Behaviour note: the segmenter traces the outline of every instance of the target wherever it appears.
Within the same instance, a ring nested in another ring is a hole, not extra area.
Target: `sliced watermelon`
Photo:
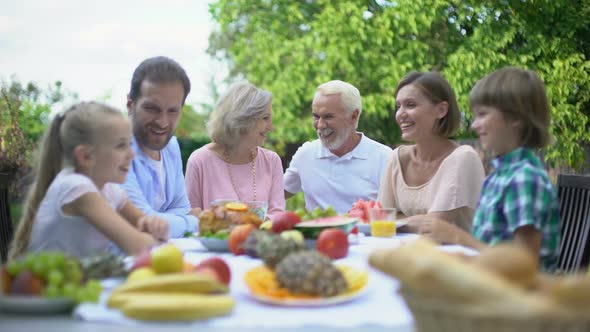
[[[334,216],[332,217],[328,217],[322,218],[301,222],[295,225],[295,229],[301,231],[305,238],[311,239],[315,239],[318,237],[322,230],[329,228],[341,228],[344,232],[349,233],[351,232],[359,221],[359,218],[350,217],[342,216]]]

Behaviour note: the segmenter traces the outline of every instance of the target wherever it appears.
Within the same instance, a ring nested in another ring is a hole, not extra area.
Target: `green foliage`
[[[468,111],[468,92],[478,79],[502,66],[513,65],[537,70],[546,83],[553,109],[552,132],[557,139],[547,152],[549,162],[579,167],[584,160],[582,146],[590,140],[588,118],[590,111],[590,46],[590,2],[586,0],[486,0],[451,1],[445,0],[403,0],[389,1],[363,0],[351,1],[219,0],[210,6],[211,15],[219,24],[219,29],[211,34],[209,53],[229,62],[231,76],[241,76],[274,93],[273,104],[276,131],[272,136],[274,148],[283,153],[287,143],[304,141],[314,137],[310,108],[315,89],[320,84],[333,78],[348,81],[361,89],[364,109],[359,128],[371,137],[390,145],[399,142],[399,130],[394,118],[396,84],[410,70],[440,70],[447,77],[455,89],[462,109],[465,113],[464,129],[460,136],[468,138],[471,115]]]
[[[31,82],[23,84],[13,78],[10,82],[0,81],[0,172],[11,173],[14,179],[18,179],[29,171],[31,164],[31,157],[37,142],[43,134],[48,124],[50,114],[54,106],[65,101],[78,98],[75,94],[65,91],[59,81],[43,90]],[[10,188],[12,194],[17,198],[22,194],[22,190],[16,187],[14,180]]]

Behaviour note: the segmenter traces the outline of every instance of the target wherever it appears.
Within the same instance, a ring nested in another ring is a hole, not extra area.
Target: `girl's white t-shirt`
[[[88,176],[76,172],[71,168],[64,168],[56,177],[49,187],[47,192],[40,204],[32,230],[28,251],[35,252],[49,250],[62,251],[74,256],[81,257],[108,250],[113,243],[82,217],[68,216],[63,213],[62,209],[63,205],[70,203],[85,194],[92,192],[100,192],[114,210],[119,211],[128,200],[126,192],[115,183],[106,183],[101,192]]]

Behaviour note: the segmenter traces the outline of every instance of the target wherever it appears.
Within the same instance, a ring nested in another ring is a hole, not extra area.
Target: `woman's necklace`
[[[236,186],[231,169],[230,157],[227,149],[224,149],[224,156],[231,183],[234,190],[238,198],[238,200],[243,201]],[[256,175],[255,154],[255,150],[251,150],[251,171],[252,177],[253,197],[253,201],[256,201],[257,196],[256,185]]]

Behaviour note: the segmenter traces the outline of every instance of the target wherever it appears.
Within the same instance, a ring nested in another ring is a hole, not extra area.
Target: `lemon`
[[[182,272],[184,268],[184,264],[183,255],[182,251],[178,247],[169,244],[160,247],[154,250],[152,254],[152,268],[155,272],[159,274],[166,273],[171,273]]]
[[[135,281],[147,279],[156,276],[156,272],[151,268],[147,267],[143,267],[135,270],[130,273],[127,278],[127,282],[133,282]]]
[[[259,227],[260,230],[271,230],[273,222],[269,220],[262,223]]]

